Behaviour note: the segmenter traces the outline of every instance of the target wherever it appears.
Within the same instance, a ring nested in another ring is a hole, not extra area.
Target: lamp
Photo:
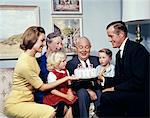
[[[127,25],[134,24],[132,25],[137,25],[136,28],[136,42],[140,42],[139,43],[143,40],[141,36],[141,31],[140,24],[143,24],[150,23],[150,0],[122,0],[122,21],[124,21]]]

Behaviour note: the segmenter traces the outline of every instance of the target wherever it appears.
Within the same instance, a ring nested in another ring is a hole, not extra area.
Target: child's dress
[[[45,96],[44,95],[43,103],[48,105],[53,106],[57,105],[58,103],[62,101],[69,105],[73,104],[77,99],[77,95],[76,97],[75,92],[73,92],[74,97],[75,96],[73,100],[71,101],[68,100],[64,98],[50,93],[50,92],[49,90]],[[64,72],[59,71],[55,69],[51,71],[56,77],[57,79],[55,80],[58,80],[66,76],[68,76],[66,68],[65,70],[61,70]],[[52,89],[55,89],[65,94],[67,94],[68,88],[69,90],[68,86],[68,82],[65,82],[61,84],[54,88]]]

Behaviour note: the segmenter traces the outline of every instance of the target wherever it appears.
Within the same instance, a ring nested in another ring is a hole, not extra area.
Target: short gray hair
[[[89,44],[91,47],[91,42],[90,41],[87,37],[83,36],[82,37],[78,37],[76,40],[76,47],[80,42],[82,40],[86,40]]]

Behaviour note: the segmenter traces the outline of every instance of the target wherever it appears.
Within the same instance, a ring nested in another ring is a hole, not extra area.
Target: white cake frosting
[[[75,69],[74,73],[76,77],[83,79],[93,78],[97,77],[97,70],[94,68],[88,67],[90,68],[79,68]]]

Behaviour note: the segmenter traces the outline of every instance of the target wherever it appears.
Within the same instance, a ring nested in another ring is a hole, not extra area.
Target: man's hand
[[[97,98],[97,96],[95,92],[89,89],[87,89],[88,92],[90,96],[91,100],[96,100]]]
[[[104,81],[104,77],[101,75],[99,75],[98,77],[98,81],[99,79],[101,83],[102,82]]]
[[[115,87],[110,87],[112,88],[107,88],[101,91],[104,92],[111,91],[115,91],[114,88]]]

